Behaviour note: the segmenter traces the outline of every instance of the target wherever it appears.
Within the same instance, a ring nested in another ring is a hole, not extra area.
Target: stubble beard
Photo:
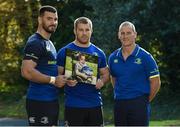
[[[51,34],[55,32],[57,27],[55,25],[47,26],[44,24],[43,23],[42,27],[46,32]],[[53,27],[55,28],[50,28]]]
[[[76,40],[81,44],[88,44],[90,40],[87,36],[87,38],[84,42],[84,39],[79,38],[81,37],[76,36]]]

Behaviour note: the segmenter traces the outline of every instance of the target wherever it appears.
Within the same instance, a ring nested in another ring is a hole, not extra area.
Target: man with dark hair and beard
[[[90,19],[85,17],[78,17],[74,22],[74,28],[75,40],[64,47],[58,51],[57,59],[57,63],[60,75],[64,73],[65,62],[66,56],[66,49],[70,49],[98,56],[98,80],[96,84],[96,85],[87,84],[87,83],[78,82],[75,80],[69,80],[67,81],[65,87],[64,85],[65,91],[65,119],[65,126],[103,126],[102,102],[102,100],[100,90],[109,79],[109,73],[106,61],[106,57],[104,52],[99,48],[90,42],[90,40],[92,33],[92,23]]]
[[[26,109],[28,117],[28,121],[30,126],[53,126],[58,125],[58,117],[59,111],[58,96],[59,90],[58,88],[63,86],[66,81],[65,77],[61,75],[58,76],[58,68],[56,64],[56,50],[52,42],[49,40],[52,33],[54,33],[57,27],[58,23],[58,18],[57,11],[54,7],[50,6],[42,6],[39,11],[38,22],[38,27],[37,32],[30,36],[28,40],[24,49],[24,57],[22,62],[21,73],[24,78],[28,80],[29,80],[29,86],[26,98]]]

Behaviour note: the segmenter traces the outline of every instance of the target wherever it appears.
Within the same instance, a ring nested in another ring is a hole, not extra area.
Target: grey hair
[[[124,21],[126,22],[121,23],[119,27],[119,32],[121,30],[123,26],[130,26],[134,32],[136,32],[136,28],[135,28],[134,24],[128,21]]]

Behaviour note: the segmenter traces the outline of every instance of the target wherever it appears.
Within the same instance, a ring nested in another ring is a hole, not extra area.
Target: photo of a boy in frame
[[[79,82],[95,85],[96,85],[97,78],[98,62],[98,56],[92,55],[82,52],[74,50],[68,49],[66,49],[66,55],[65,72],[65,76],[69,79],[77,80]]]

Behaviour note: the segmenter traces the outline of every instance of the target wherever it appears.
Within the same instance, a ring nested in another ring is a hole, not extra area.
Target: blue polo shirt
[[[65,90],[65,105],[69,107],[88,108],[100,106],[102,105],[102,100],[100,90],[97,90],[94,85],[83,83],[77,83],[76,86],[72,87],[65,85],[64,92]],[[67,48],[70,49],[79,51],[90,54],[98,56],[98,69],[103,68],[107,66],[105,53],[100,49],[93,44],[91,43],[88,48],[87,46],[86,48],[77,46],[74,42],[69,43],[69,44],[58,51],[57,60],[57,65],[65,68],[65,62],[66,56],[65,51]],[[98,78],[99,76],[99,69],[98,71]]]
[[[114,98],[118,100],[119,99],[130,99],[135,98],[144,94],[149,94],[150,92],[150,83],[149,78],[153,78],[154,77],[159,76],[159,72],[158,67],[154,59],[151,54],[146,51],[138,45],[137,44],[132,54],[125,60],[123,58],[122,53],[122,49],[120,48],[113,52],[109,57],[108,63],[109,65],[111,75],[115,78],[114,94]]]
[[[37,67],[36,65],[35,69],[42,73],[46,75],[53,76],[57,76],[58,74],[58,67],[56,64],[56,54],[57,56],[56,50],[52,42],[51,41],[44,38],[40,35],[41,34],[36,33],[29,37],[29,38],[25,46],[24,51],[24,60],[32,60],[37,63]],[[45,84],[29,81],[29,87],[27,93],[27,97],[28,99],[44,101],[50,101],[57,100],[58,98],[59,89],[53,85],[51,84]]]

